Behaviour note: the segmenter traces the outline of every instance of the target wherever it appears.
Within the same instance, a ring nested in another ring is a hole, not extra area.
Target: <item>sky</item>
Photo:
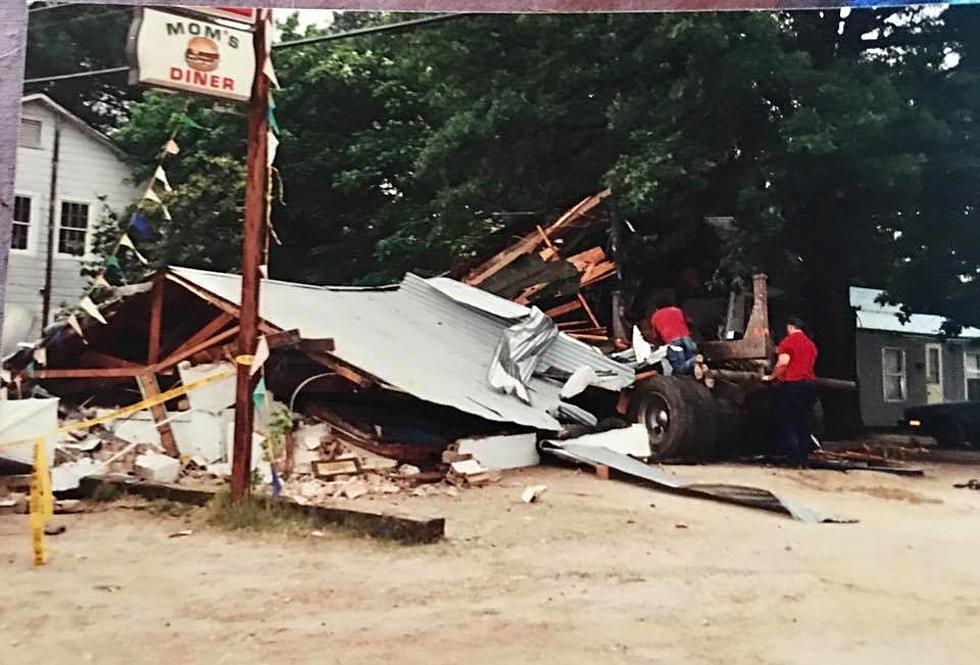
[[[333,18],[334,10],[324,9],[284,9],[273,9],[273,18],[277,21],[283,20],[293,13],[298,11],[300,22],[300,27],[299,32],[302,33],[307,25],[315,24],[320,26],[327,25],[332,22]]]

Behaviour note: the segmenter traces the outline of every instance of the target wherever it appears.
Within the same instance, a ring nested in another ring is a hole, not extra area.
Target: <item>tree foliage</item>
[[[131,14],[129,7],[97,5],[58,5],[52,2],[35,2],[30,7],[25,76],[26,80],[118,67],[126,64],[125,45]],[[126,86],[126,72],[109,76],[69,79],[25,85],[25,93],[43,92],[74,113],[96,127],[115,124],[125,118],[125,102],[138,98],[138,91]]]
[[[847,287],[853,283],[887,287],[891,296],[917,309],[953,313],[961,323],[980,323],[976,197],[980,187],[977,122],[980,15],[973,7],[953,7],[944,12],[900,9],[836,12],[603,15],[474,15],[398,33],[370,35],[274,51],[282,90],[275,95],[283,135],[277,165],[285,196],[274,206],[273,223],[283,244],[270,246],[270,268],[275,277],[318,282],[376,283],[397,279],[407,269],[433,275],[481,249],[490,237],[540,222],[607,184],[616,190],[616,206],[638,232],[628,242],[627,279],[633,286],[668,282],[683,270],[699,272],[706,287],[727,287],[753,270],[766,270],[787,293],[789,305],[812,320],[824,348],[824,372],[846,376],[854,371],[849,346]],[[137,178],[149,177],[164,139],[177,127],[182,152],[165,166],[176,189],[170,203],[174,221],[156,220],[161,233],[150,251],[155,260],[233,270],[238,262],[245,118],[203,100],[151,93],[126,108],[130,119],[113,137],[138,160]],[[341,14],[331,32],[399,19],[389,14]],[[282,41],[300,38],[295,18],[280,25]],[[703,221],[709,217],[732,218],[721,234]]]

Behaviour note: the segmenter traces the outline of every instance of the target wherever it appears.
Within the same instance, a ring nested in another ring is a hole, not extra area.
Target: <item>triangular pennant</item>
[[[252,396],[253,398],[253,402],[256,408],[262,408],[265,402],[266,388],[264,378],[260,377]]]
[[[149,263],[147,259],[137,250],[132,240],[128,235],[124,235],[119,242],[120,246],[126,247],[131,250],[139,261],[145,265]]]
[[[34,349],[33,353],[33,357],[35,362],[40,365],[46,365],[47,360],[46,353],[46,348],[42,346]]]
[[[67,319],[68,324],[73,330],[80,338],[84,339],[84,334],[79,322],[77,318],[74,314],[70,314]]]
[[[162,183],[166,192],[172,192],[173,190],[169,182],[165,172],[162,166],[158,166],[154,174],[154,179]]]
[[[275,106],[270,101],[270,105],[268,113],[268,121],[270,128],[275,134],[277,136],[281,135],[281,129],[275,116]]]
[[[249,371],[249,376],[254,376],[261,368],[269,357],[270,352],[267,340],[265,336],[259,338],[257,346]]]
[[[164,153],[171,155],[177,155],[180,150],[178,145],[175,140],[169,138],[164,147]]]
[[[161,210],[163,218],[168,221],[172,221],[172,218],[170,213],[167,207],[166,206],[161,204]]]
[[[259,265],[259,270],[260,274],[264,279],[268,279],[268,265],[266,264],[263,264]]]
[[[276,30],[267,29],[265,37],[266,41],[266,50],[265,48],[266,58],[262,66],[262,72],[276,89],[281,89],[275,72],[271,56],[272,48],[273,34]],[[271,24],[271,10],[266,18]]]
[[[268,132],[267,143],[267,165],[271,167],[275,159],[279,144],[279,141],[274,132],[270,131]]]
[[[112,288],[112,286],[105,277],[103,273],[101,273],[95,277],[93,281],[94,284],[105,288]]]
[[[93,318],[103,324],[107,324],[106,320],[102,315],[98,308],[89,296],[84,296],[79,303],[79,306],[88,314]]]
[[[154,190],[152,180],[150,184],[147,188],[143,195],[142,200],[149,200],[157,203],[163,205],[161,200]]]
[[[121,265],[117,256],[116,255],[112,255],[107,258],[106,262],[107,266],[115,269],[121,271],[122,269]]]
[[[134,230],[138,237],[142,239],[148,239],[152,238],[152,230],[144,213],[137,211],[132,214],[129,223],[129,227]]]
[[[204,127],[195,121],[189,116],[185,114],[181,119],[181,124],[187,127],[197,129],[204,129]]]

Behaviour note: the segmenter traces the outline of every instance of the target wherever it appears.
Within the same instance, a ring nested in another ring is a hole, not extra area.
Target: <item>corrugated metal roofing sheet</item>
[[[534,376],[528,386],[532,404],[527,406],[517,398],[496,392],[488,383],[487,376],[494,350],[503,330],[529,311],[525,307],[446,278],[427,280],[408,273],[398,288],[371,290],[314,286],[263,279],[260,297],[260,315],[265,321],[282,329],[298,329],[304,338],[334,338],[336,346],[333,355],[390,385],[423,400],[455,408],[494,421],[509,422],[545,430],[558,430],[559,422],[548,413],[558,406],[560,383]],[[544,355],[537,370],[553,367],[570,373],[584,364],[593,367],[606,388],[616,390],[634,382],[634,370],[603,356],[596,349],[561,334]],[[176,267],[172,273],[236,306],[240,295],[240,276]]]
[[[884,292],[877,289],[858,287],[850,287],[850,305],[857,310],[857,328],[862,329],[935,336],[939,334],[946,317],[930,314],[912,314],[908,322],[903,323],[899,318],[902,309],[896,305],[883,305],[875,301]],[[980,328],[962,328],[959,338],[980,338]]]

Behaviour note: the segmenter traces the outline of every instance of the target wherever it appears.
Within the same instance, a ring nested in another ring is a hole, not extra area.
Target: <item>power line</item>
[[[109,68],[51,76],[23,80],[24,85],[49,82],[72,79],[103,76],[117,73],[128,72],[130,68],[129,66],[122,66],[118,67]]]
[[[42,12],[49,10],[56,9],[72,5],[69,3],[61,3],[59,4],[53,4],[40,6],[38,7],[28,8],[28,14],[34,14]]]
[[[395,31],[421,25],[444,21],[452,19],[474,15],[474,13],[454,13],[450,14],[443,14],[395,23],[373,26],[332,34],[328,34],[273,44],[272,49],[278,49],[296,47],[357,36],[382,32]]]
[[[279,49],[303,46],[369,34],[398,31],[422,25],[475,15],[474,13],[455,13],[453,14],[443,14],[400,22],[367,27],[343,32],[293,40],[272,45],[272,49]],[[91,77],[106,76],[129,71],[128,65],[110,68],[27,79],[23,81],[24,85]]]

